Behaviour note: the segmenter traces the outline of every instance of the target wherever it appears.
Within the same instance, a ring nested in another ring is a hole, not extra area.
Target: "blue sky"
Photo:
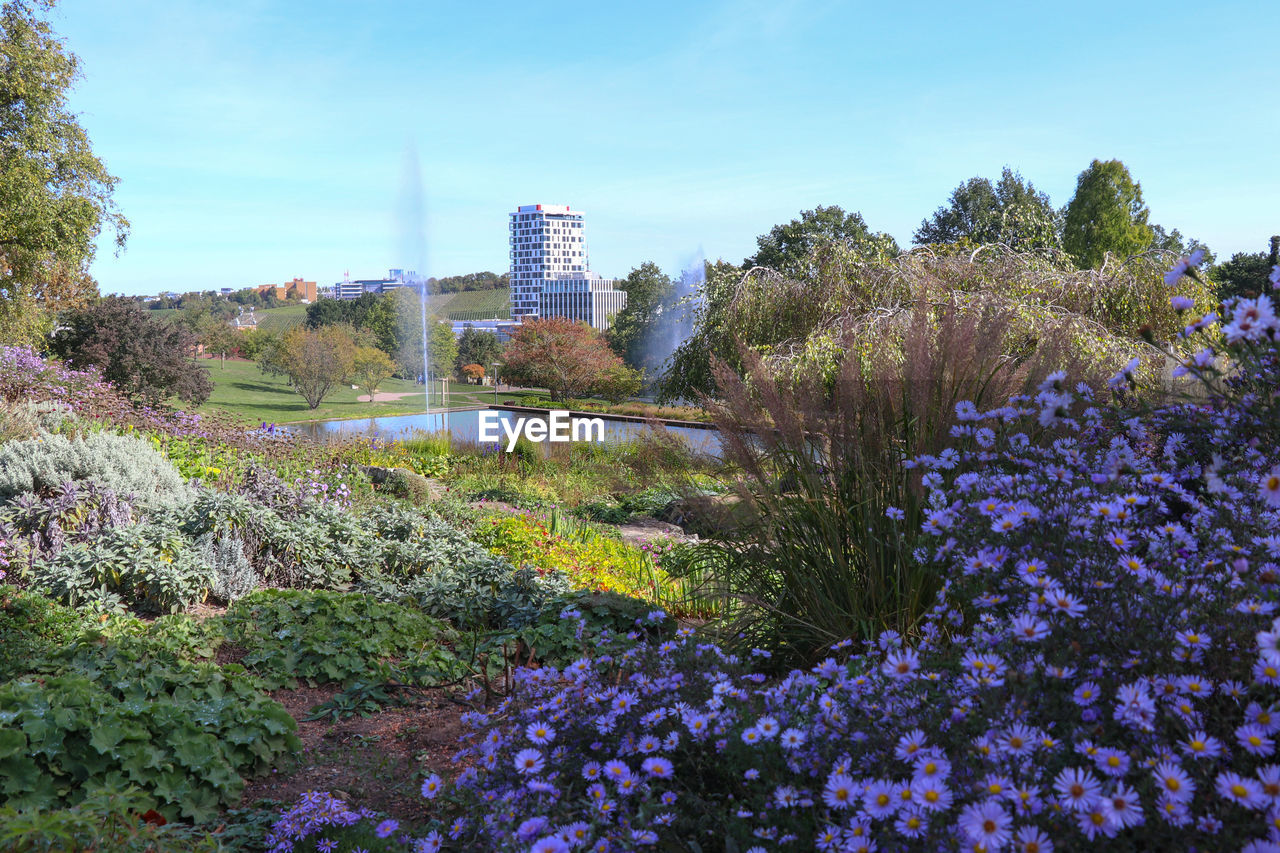
[[[616,276],[649,259],[673,272],[699,253],[738,262],[754,250],[756,236],[818,204],[839,204],[907,245],[914,229],[965,179],[1013,166],[1062,206],[1091,158],[1121,158],[1141,184],[1154,221],[1200,238],[1219,254],[1262,250],[1280,227],[1280,119],[1274,34],[1280,26],[1280,3],[1028,2],[495,2],[62,0],[53,23],[82,61],[84,77],[71,98],[98,152],[120,181],[116,199],[133,226],[128,248],[117,258],[105,247],[92,268],[103,292],[147,293],[255,285],[299,276],[324,282],[415,266],[435,276],[507,268],[507,212],[524,203],[570,204],[584,212],[592,269]],[[416,160],[424,215],[413,215]]]

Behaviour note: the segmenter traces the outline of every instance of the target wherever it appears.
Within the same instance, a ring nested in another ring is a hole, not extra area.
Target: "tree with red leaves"
[[[622,365],[622,360],[610,350],[602,333],[586,324],[557,316],[524,321],[513,334],[504,354],[504,380],[523,385],[549,388],[552,400],[558,401],[587,394],[612,369]]]

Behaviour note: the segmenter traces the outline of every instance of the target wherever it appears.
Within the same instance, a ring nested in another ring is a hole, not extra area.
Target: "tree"
[[[434,317],[427,317],[427,337],[430,352],[429,369],[432,376],[437,379],[451,375],[455,372],[458,349],[458,343],[453,333],[451,324],[441,321]],[[395,358],[403,377],[420,377],[423,372],[423,338],[421,320],[419,316],[411,336],[406,337]]]
[[[995,186],[986,178],[974,177],[958,186],[952,193],[947,206],[938,208],[931,219],[924,220],[912,239],[918,244],[970,242],[976,244],[1002,243],[1018,250],[1060,247],[1059,217],[1046,194],[1037,190],[1016,172],[1005,166],[999,182]]]
[[[655,361],[668,353],[654,353],[651,345],[654,330],[667,319],[673,308],[676,284],[655,263],[647,262],[631,271],[619,286],[627,293],[627,304],[615,318],[606,335],[610,348],[629,365],[636,368],[655,370],[660,366]]]
[[[213,387],[206,370],[192,359],[198,342],[188,329],[172,320],[152,318],[129,299],[111,297],[82,308],[72,309],[62,315],[58,329],[50,338],[50,349],[75,367],[98,366],[105,378],[127,395],[153,406],[162,405],[171,395],[196,405],[208,399]]]
[[[484,377],[486,372],[484,367],[477,363],[470,363],[462,366],[460,370],[461,375],[470,383],[477,384]]]
[[[1088,168],[1079,175],[1075,194],[1064,210],[1063,248],[1076,259],[1077,264],[1081,269],[1098,268],[1109,251],[1123,259],[1151,248],[1155,235],[1148,223],[1149,211],[1143,201],[1140,184],[1132,178],[1124,164],[1120,160],[1101,161],[1095,159]]]
[[[111,198],[117,181],[92,151],[89,138],[67,105],[67,93],[80,75],[78,58],[65,49],[44,17],[55,0],[9,0],[0,7],[0,341],[34,343],[49,326],[53,311],[82,305],[97,295],[97,285],[87,271],[96,251],[96,241],[104,227],[112,231],[117,250],[124,248],[129,226]]]
[[[590,391],[607,370],[621,366],[621,360],[608,347],[601,333],[587,324],[557,317],[526,321],[514,332],[505,352],[504,379],[510,383],[549,388],[553,400],[562,400],[580,396]]]
[[[457,355],[455,359],[455,369],[462,374],[464,366],[474,364],[483,366],[490,365],[502,357],[502,346],[499,342],[495,333],[476,329],[470,325],[466,325],[457,341]]]
[[[769,233],[757,238],[758,253],[742,262],[745,269],[757,266],[767,267],[787,276],[805,278],[812,270],[810,261],[814,250],[823,244],[833,243],[849,246],[862,255],[869,257],[898,254],[899,246],[889,234],[871,232],[860,214],[856,212],[847,213],[838,206],[819,206],[813,210],[802,211],[800,218],[783,225],[775,225]]]
[[[267,348],[279,340],[279,334],[263,329],[249,329],[236,332],[240,342],[236,348],[245,358],[257,361]]]
[[[385,352],[375,347],[362,346],[355,349],[353,357],[350,377],[360,388],[364,389],[369,398],[369,403],[373,402],[379,384],[393,375],[396,370],[396,366]]]
[[[620,403],[638,394],[643,386],[644,378],[644,372],[623,364],[619,364],[602,371],[593,386],[593,390],[610,402],[615,404]]]
[[[352,373],[356,348],[349,334],[339,326],[329,326],[319,329],[295,328],[284,335],[278,355],[279,366],[289,377],[296,391],[303,396],[311,409],[316,409],[336,384],[344,383]]]
[[[1280,262],[1273,254],[1259,253],[1236,253],[1227,261],[1213,268],[1210,275],[1218,284],[1218,296],[1224,300],[1236,296],[1257,295],[1268,292],[1270,288],[1269,276],[1274,265]],[[1280,237],[1272,237],[1273,245],[1280,244]]]

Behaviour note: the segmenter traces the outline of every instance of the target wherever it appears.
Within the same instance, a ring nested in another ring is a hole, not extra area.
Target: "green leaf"
[[[0,759],[25,753],[27,746],[27,737],[23,732],[13,729],[0,729]]]

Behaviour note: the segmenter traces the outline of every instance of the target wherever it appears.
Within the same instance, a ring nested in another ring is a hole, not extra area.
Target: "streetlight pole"
[[[499,392],[498,387],[498,370],[501,365],[501,362],[494,362],[489,365],[493,368],[494,378],[494,406],[498,405],[498,396]]]

